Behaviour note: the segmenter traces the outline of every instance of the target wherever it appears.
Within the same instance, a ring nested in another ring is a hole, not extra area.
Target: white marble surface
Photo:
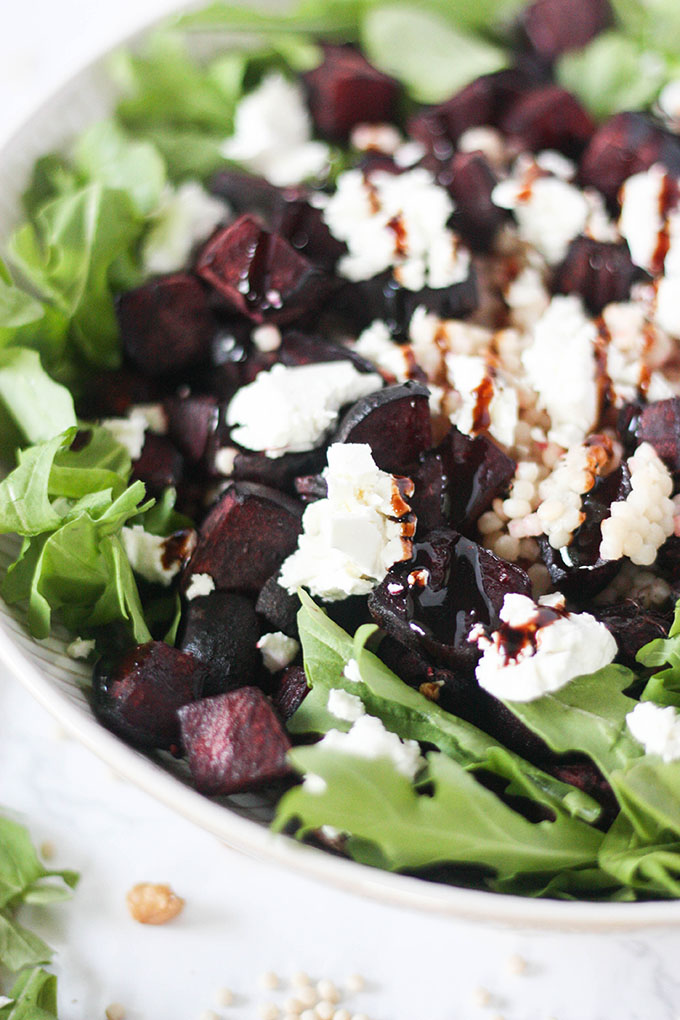
[[[680,931],[627,935],[527,935],[424,916],[365,901],[235,854],[120,779],[83,747],[59,734],[56,725],[13,678],[2,676],[0,686],[0,802],[28,824],[38,842],[49,841],[56,849],[55,864],[80,868],[83,880],[72,902],[49,913],[34,911],[33,921],[56,948],[62,1020],[103,1020],[106,1006],[114,1000],[125,1004],[127,1020],[198,1020],[204,1010],[215,1009],[220,1020],[256,1020],[261,1002],[285,996],[258,991],[257,976],[270,968],[284,976],[300,969],[339,981],[358,970],[371,980],[367,991],[349,1004],[353,1012],[363,1011],[374,1020],[668,1020],[680,1019]],[[64,76],[117,37],[169,6],[168,0],[121,0],[104,5],[85,0],[33,0],[20,6],[4,1],[0,42],[0,135],[4,135]],[[168,881],[187,902],[182,916],[163,929],[136,925],[125,911],[125,892],[139,880]],[[234,1007],[220,1008],[212,1001],[215,991],[226,984],[238,994]],[[519,953],[528,963],[526,974],[512,974],[509,963]],[[475,993],[481,987],[491,992],[490,1002],[481,1006]]]

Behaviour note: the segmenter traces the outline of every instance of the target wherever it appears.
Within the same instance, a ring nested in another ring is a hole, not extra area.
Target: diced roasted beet
[[[291,666],[276,680],[276,684],[271,696],[274,706],[284,721],[290,718],[303,702],[310,690],[303,666]]]
[[[383,470],[402,475],[418,463],[420,455],[431,445],[432,438],[428,388],[420,383],[409,381],[403,384],[387,387],[360,399],[348,411],[338,427],[333,441],[344,443],[369,443],[375,463]]]
[[[269,578],[262,587],[255,605],[256,612],[266,620],[270,630],[282,632],[292,637],[297,637],[297,614],[300,607],[300,601],[297,595],[292,595],[278,583],[278,574]]]
[[[374,68],[358,50],[348,46],[326,45],[324,49],[324,60],[320,66],[305,73],[303,77],[307,90],[309,107],[317,130],[326,137],[338,141],[346,139],[353,127],[359,123],[378,123],[392,120],[402,88],[397,81]]]
[[[680,398],[674,397],[647,405],[640,414],[636,432],[639,442],[649,442],[673,475],[676,486],[680,481]]]
[[[680,174],[680,137],[665,130],[648,114],[633,112],[621,112],[611,117],[595,131],[581,159],[579,173],[581,186],[594,186],[605,196],[612,209],[617,209],[617,197],[622,184],[631,175],[648,169],[659,161],[673,174]]]
[[[624,461],[612,474],[597,479],[592,489],[583,497],[581,509],[585,514],[585,521],[574,533],[566,555],[550,546],[546,537],[542,536],[538,539],[541,549],[541,554],[555,587],[568,597],[578,602],[594,596],[613,580],[622,565],[622,561],[605,561],[599,558],[599,550],[602,538],[601,522],[610,515],[611,503],[627,498],[631,490],[629,471]]]
[[[292,366],[349,360],[360,372],[371,373],[376,371],[374,365],[347,346],[318,336],[314,336],[291,330],[284,334],[277,358],[285,365]]]
[[[296,493],[295,482],[296,476],[313,474],[325,467],[325,450],[321,448],[306,452],[285,454],[280,457],[272,458],[263,453],[252,453],[238,452],[234,460],[232,476],[235,480],[253,482],[292,494]]]
[[[182,614],[178,646],[205,665],[206,679],[203,695],[219,694],[234,688],[251,684],[260,662],[260,657],[256,645],[260,635],[260,629],[252,602],[242,595],[219,591],[214,591],[207,595],[197,597],[185,603]]]
[[[257,594],[268,578],[277,571],[284,559],[295,550],[301,527],[302,505],[276,490],[250,482],[236,482],[228,485],[217,504],[211,509],[200,528],[198,545],[185,573],[185,584],[194,573],[207,573],[212,576],[218,589]]]
[[[123,293],[117,300],[117,313],[123,349],[127,357],[144,375],[155,376],[176,372],[207,358],[211,340],[216,330],[216,321],[210,309],[206,292],[197,278],[184,272],[149,281],[136,289]]]
[[[286,758],[290,742],[274,710],[262,691],[254,687],[243,687],[212,698],[202,699],[179,710],[179,716],[183,743],[187,753],[190,770],[197,789],[207,795],[226,795],[252,789],[266,782],[285,777],[290,771]]]
[[[575,293],[581,296],[590,312],[598,316],[607,304],[627,300],[636,271],[626,243],[602,242],[583,236],[572,240],[563,263],[556,269],[552,286],[553,292],[563,294]]]
[[[303,198],[290,198],[283,199],[275,211],[272,222],[273,230],[288,240],[292,247],[315,265],[329,273],[334,271],[339,259],[347,251],[346,244],[333,237],[323,218],[323,211]]]
[[[503,560],[452,530],[443,528],[431,532],[427,539],[414,545],[413,560],[393,567],[367,600],[371,614],[382,629],[402,643],[431,659],[432,663],[454,669],[472,669],[479,656],[476,646],[467,642],[470,631],[477,622],[496,627],[505,594],[512,592],[531,595],[531,582],[523,569]]]
[[[536,87],[538,83],[535,77],[516,68],[513,68],[478,77],[443,104],[426,109],[410,120],[408,127],[408,134],[421,143],[441,160],[447,160],[453,153],[454,144],[467,128],[483,125],[496,125],[509,105],[526,92]]]
[[[126,368],[98,374],[92,377],[83,392],[77,395],[77,408],[78,416],[87,420],[104,417],[121,417],[136,404],[156,403],[162,395],[162,387],[156,379],[150,379]]]
[[[667,615],[654,610],[645,608],[633,599],[626,599],[614,605],[605,605],[594,608],[594,614],[610,630],[618,644],[618,660],[632,668],[636,667],[635,657],[639,649],[652,640],[666,637],[670,621]]]
[[[169,487],[177,487],[182,479],[184,468],[184,464],[182,456],[170,439],[166,437],[147,432],[145,436],[144,444],[141,455],[133,464],[132,479],[144,481],[150,494],[158,494]]]
[[[332,279],[293,248],[291,244],[279,234],[267,232],[251,215],[243,215],[232,224],[214,235],[199,255],[196,270],[234,308],[256,322],[288,323],[322,302],[333,287]]]
[[[556,778],[577,788],[591,796],[601,804],[604,810],[598,822],[602,828],[607,829],[619,811],[619,806],[610,785],[592,761],[579,756],[579,759],[566,762],[548,762],[545,766],[546,770]]]
[[[209,395],[180,394],[168,398],[163,402],[168,420],[168,435],[190,463],[197,464],[203,459],[209,439],[217,429],[219,414],[216,397]]]
[[[427,451],[421,456],[419,466],[411,473],[414,484],[414,493],[410,500],[411,507],[417,518],[417,534],[420,539],[433,529],[445,526],[448,522],[448,476],[445,470],[441,453],[435,449]]]
[[[205,676],[204,666],[196,658],[161,641],[155,641],[137,646],[114,661],[102,659],[96,665],[93,678],[93,710],[100,722],[134,746],[177,751],[180,743],[177,709],[200,697]]]
[[[453,528],[470,527],[489,508],[495,498],[505,492],[516,467],[515,461],[485,434],[470,438],[453,426],[437,448],[440,455],[447,480],[448,522]]]
[[[327,498],[328,488],[326,480],[320,473],[314,475],[300,476],[296,477],[294,484],[295,492],[305,504],[321,499]]]
[[[617,417],[616,429],[618,437],[622,443],[627,456],[633,455],[638,443],[638,433],[640,417],[647,404],[644,397],[640,396],[635,400],[622,406]]]
[[[590,140],[595,128],[593,120],[573,95],[558,85],[548,84],[532,90],[512,103],[501,120],[500,125],[502,131],[522,149],[536,152],[545,149],[555,149],[571,157],[579,157]]]
[[[276,214],[281,203],[289,193],[293,197],[303,197],[306,189],[299,188],[281,189],[272,184],[265,178],[234,169],[228,168],[216,173],[210,184],[210,190],[228,201],[238,214],[256,212],[270,223]]]
[[[673,601],[680,597],[680,537],[672,534],[664,543],[658,551],[656,564],[660,572],[669,580],[672,590],[672,595]]]
[[[484,155],[479,152],[459,152],[454,155],[448,168],[450,177],[447,187],[456,205],[450,224],[462,237],[471,249],[476,252],[486,252],[490,247],[497,232],[506,219],[506,213],[491,201],[491,194],[498,180]]]
[[[561,0],[535,0],[521,13],[521,25],[524,33],[534,52],[545,61],[552,62],[560,55],[570,50],[581,48],[599,33],[613,24],[613,14],[609,0],[572,0],[568,4]]]

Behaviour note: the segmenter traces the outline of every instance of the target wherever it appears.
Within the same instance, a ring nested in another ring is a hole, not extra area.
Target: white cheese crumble
[[[387,325],[383,320],[375,320],[362,331],[354,346],[355,352],[369,361],[384,374],[393,378],[398,382],[403,382],[411,378],[416,364],[414,354],[410,345],[395,343]]]
[[[230,217],[231,211],[227,203],[206,191],[199,182],[191,180],[183,183],[177,188],[167,187],[152,221],[142,247],[142,259],[145,270],[152,274],[172,273],[186,267],[194,247],[208,238],[218,226]]]
[[[292,185],[322,174],[328,166],[330,151],[327,144],[312,140],[312,123],[305,101],[302,87],[285,79],[280,73],[266,75],[258,87],[241,99],[236,109],[233,135],[223,143],[221,151],[223,156],[240,164],[252,172],[263,176],[276,186]]]
[[[550,302],[550,295],[545,285],[542,274],[538,267],[527,265],[521,271],[510,283],[505,290],[504,297],[510,311],[512,324],[520,329],[531,330],[547,309]]]
[[[341,275],[355,282],[369,279],[391,268],[395,278],[407,290],[418,291],[425,287],[440,288],[447,287],[467,279],[470,269],[470,255],[446,225],[454,206],[446,190],[436,184],[431,174],[422,167],[396,175],[377,170],[369,176],[358,170],[350,170],[338,177],[336,192],[328,199],[323,216],[332,234],[347,244],[350,253],[340,259],[337,269]]]
[[[95,650],[96,642],[94,639],[84,639],[78,636],[67,646],[66,651],[67,655],[72,658],[77,660],[82,659],[87,659],[91,653]]]
[[[504,137],[496,128],[486,125],[470,127],[459,136],[457,143],[458,151],[467,153],[480,152],[485,156],[491,166],[499,170],[504,168],[506,161],[506,146]]]
[[[288,367],[277,363],[268,371],[260,372],[253,382],[239,389],[229,404],[227,415],[227,423],[234,427],[231,438],[246,449],[264,451],[269,457],[279,457],[286,453],[308,451],[319,445],[329,428],[335,424],[340,408],[382,387],[382,378],[377,374],[359,372],[349,360]]]
[[[570,242],[585,230],[589,213],[588,201],[580,190],[560,177],[549,175],[540,166],[538,160],[518,159],[512,176],[496,185],[492,193],[492,201],[501,208],[510,210],[514,213],[521,239],[535,247],[549,265],[556,265],[565,257]],[[550,163],[551,172],[556,168]]]
[[[662,165],[656,164],[648,170],[634,175],[624,182],[621,191],[621,212],[619,222],[619,228],[629,247],[632,260],[636,265],[653,275],[659,272],[658,260],[660,236],[665,231],[673,229],[671,220],[678,220],[680,212],[676,211],[665,213],[663,196],[667,185],[667,173]],[[670,248],[665,262],[671,253]]]
[[[298,641],[282,632],[271,632],[263,635],[258,641],[256,646],[261,652],[265,668],[272,673],[282,670],[294,660],[300,649]]]
[[[347,692],[340,688],[334,688],[329,691],[327,703],[328,711],[338,719],[350,722],[354,722],[366,713],[364,705],[361,699],[357,696]]]
[[[662,116],[667,121],[669,128],[677,133],[680,128],[680,78],[671,81],[666,84],[659,95],[657,101],[657,107]]]
[[[392,763],[397,771],[408,778],[413,779],[423,764],[418,743],[413,740],[402,741],[398,735],[387,730],[379,718],[368,715],[363,715],[354,722],[349,732],[330,730],[316,746],[325,750],[338,751],[361,758],[372,760],[387,759]]]
[[[626,717],[626,723],[632,735],[644,748],[646,754],[658,755],[667,763],[680,759],[680,715],[672,706],[662,707],[650,702],[640,702]]]
[[[413,518],[408,519],[409,508],[394,477],[376,467],[368,444],[332,444],[328,451],[328,464],[323,473],[328,489],[328,498],[313,502],[306,508],[302,519],[303,531],[298,540],[298,548],[282,565],[279,583],[291,593],[303,585],[315,596],[331,601],[369,593],[394,563],[409,558],[412,550]]]
[[[612,448],[604,443],[591,443],[573,446],[560,457],[550,475],[538,485],[541,502],[537,508],[535,516],[540,528],[539,534],[544,532],[553,548],[560,549],[570,544],[574,531],[586,520],[582,508],[582,496],[592,489],[598,476],[610,465],[612,458]]]
[[[510,658],[502,630],[494,632],[488,639],[476,630],[470,637],[484,652],[476,668],[476,676],[480,686],[499,699],[527,702],[560,689],[576,677],[592,673],[613,661],[617,651],[616,641],[606,627],[588,613],[567,613],[558,616],[551,622],[541,626],[541,612],[546,605],[560,606],[557,600],[541,600],[539,605],[524,595],[506,594],[500,614],[501,621],[521,638],[527,634],[516,657]]]
[[[600,557],[605,560],[617,560],[626,555],[634,564],[646,566],[654,562],[658,549],[674,531],[674,518],[675,507],[672,499],[673,481],[668,471],[650,443],[642,443],[627,463],[630,471],[631,481],[631,491],[625,500],[620,500],[611,504],[609,517],[603,521],[601,527],[602,539],[599,552]]]
[[[483,357],[452,354],[448,353],[446,360],[448,380],[460,396],[461,402],[459,408],[450,414],[450,420],[465,434],[472,435],[484,430],[475,425],[480,410],[487,412],[489,422],[487,430],[502,446],[513,447],[519,416],[518,392],[511,383],[505,380],[502,373],[491,370]]]
[[[145,440],[145,435],[148,425],[146,416],[142,413],[133,409],[125,418],[110,418],[102,419],[100,423],[113,437],[118,443],[126,449],[133,461],[138,459],[141,455]]]
[[[198,597],[203,597],[208,595],[216,589],[214,578],[209,574],[205,573],[196,573],[191,576],[189,584],[185,592],[185,597],[188,602]]]
[[[672,353],[672,343],[667,335],[650,321],[648,303],[642,294],[638,301],[622,302],[609,304],[602,313],[607,343],[604,349],[606,360],[606,372],[609,377],[616,407],[635,400],[643,383],[648,380],[647,395],[650,400],[663,399],[674,395],[672,387],[662,372],[657,371]]]
[[[168,587],[181,568],[181,560],[173,559],[168,565],[164,565],[164,557],[166,550],[166,537],[154,535],[146,531],[142,525],[134,525],[130,527],[123,527],[121,531],[121,539],[127,556],[134,571],[150,583],[156,583]]]
[[[596,423],[599,410],[599,393],[594,346],[598,335],[596,326],[584,313],[580,299],[575,295],[553,297],[549,307],[534,327],[532,343],[522,354],[522,362],[531,386],[537,393],[540,407],[546,410],[551,420],[548,438],[566,449],[573,444],[581,442]]]
[[[358,123],[352,130],[350,136],[350,145],[361,152],[377,152],[388,155],[394,155],[401,145],[403,140],[401,134],[394,125],[387,123]]]
[[[214,461],[215,470],[224,477],[228,477],[232,474],[236,457],[239,451],[235,447],[227,446],[218,449],[215,454]]]
[[[355,658],[350,658],[344,668],[343,672],[343,676],[351,682],[356,682],[361,683],[363,680],[358,662]]]
[[[281,333],[277,326],[270,324],[263,324],[254,328],[251,333],[251,338],[256,348],[263,353],[270,353],[276,350],[280,347],[282,339]]]

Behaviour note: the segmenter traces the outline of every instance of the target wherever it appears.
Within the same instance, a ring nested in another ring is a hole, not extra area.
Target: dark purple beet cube
[[[144,445],[140,457],[133,462],[132,479],[144,482],[150,494],[157,495],[163,492],[167,487],[177,487],[181,481],[184,470],[184,464],[182,456],[179,451],[169,438],[148,432],[145,435]]]
[[[420,383],[409,381],[403,384],[387,387],[360,399],[348,411],[338,427],[333,441],[344,443],[366,443],[370,446],[374,461],[382,470],[401,475],[418,463],[420,455],[431,446],[432,436],[428,389]]]
[[[178,750],[180,738],[177,710],[200,696],[205,676],[204,666],[195,657],[159,641],[137,646],[114,661],[103,659],[96,664],[93,679],[93,708],[98,721],[136,747]]]
[[[636,272],[626,243],[602,242],[586,237],[578,237],[571,242],[564,261],[556,268],[552,288],[555,293],[566,294],[575,293],[581,296],[590,312],[598,316],[607,304],[627,300]]]
[[[673,475],[676,486],[680,480],[680,398],[675,397],[650,404],[642,410],[637,424],[636,433],[639,442],[649,442]]]
[[[185,586],[192,574],[207,573],[212,577],[218,589],[256,594],[272,574],[276,573],[284,560],[296,549],[298,536],[301,530],[302,504],[275,490],[255,483],[239,482],[230,484],[202,523],[197,547],[184,575]]]
[[[448,522],[453,528],[469,527],[490,507],[495,498],[505,492],[516,468],[515,461],[485,434],[472,438],[462,433],[453,426],[437,448],[447,480]]]
[[[260,656],[256,646],[260,635],[260,629],[252,602],[243,595],[213,590],[208,596],[200,596],[186,602],[183,609],[178,644],[180,648],[205,665],[206,677],[203,695],[221,694],[230,689],[251,684],[260,664]]]
[[[235,480],[253,482],[295,495],[296,491],[295,481],[298,476],[304,476],[321,471],[325,464],[325,450],[320,448],[306,452],[285,454],[279,457],[272,458],[263,453],[240,452],[236,455],[231,475]]]
[[[480,655],[476,646],[467,642],[470,631],[477,622],[492,627],[497,626],[505,594],[512,592],[531,595],[531,584],[525,571],[514,564],[509,563],[449,528],[435,529],[422,541],[415,543],[412,561],[394,566],[368,598],[369,609],[376,623],[392,637],[423,655],[434,664],[453,669],[472,669]]]
[[[328,493],[328,488],[326,480],[321,474],[298,476],[294,482],[295,494],[306,504],[317,500],[326,498]]]
[[[590,40],[613,23],[613,14],[609,0],[535,0],[521,13],[521,25],[524,33],[534,52],[543,59],[550,62],[563,53],[584,47]]]
[[[303,76],[307,91],[309,107],[316,127],[320,134],[337,141],[345,140],[353,127],[359,123],[375,123],[393,120],[402,88],[397,81],[374,68],[358,50],[348,46],[325,45],[323,63]]]
[[[262,177],[227,167],[214,176],[210,184],[210,191],[227,200],[238,214],[254,212],[263,217],[266,222],[270,223],[288,194],[293,198],[303,197],[307,189],[300,188],[280,189]]]
[[[640,648],[654,639],[666,637],[671,622],[667,615],[651,609],[647,609],[632,599],[624,599],[620,604],[595,607],[594,614],[610,631],[617,641],[618,649],[617,660],[633,669],[636,665],[636,655]]]
[[[272,230],[286,239],[294,249],[316,266],[329,273],[334,271],[339,259],[347,251],[346,244],[333,237],[323,218],[323,212],[304,199],[291,197],[281,201],[272,218]]]
[[[274,706],[284,721],[290,718],[303,702],[310,690],[303,666],[291,666],[275,679],[275,686],[271,696]]]
[[[278,583],[278,574],[266,580],[260,592],[255,605],[256,612],[265,619],[269,630],[280,631],[291,637],[297,637],[297,614],[300,607],[300,601],[296,594],[292,595]]]
[[[200,253],[196,268],[199,275],[218,291],[228,304],[254,321],[281,324],[289,323],[322,302],[333,287],[331,278],[302,255],[282,235],[266,231],[252,216],[243,215],[231,225],[215,234]]]
[[[216,398],[210,395],[201,395],[185,394],[167,398],[164,402],[164,407],[168,421],[168,435],[190,463],[197,464],[203,459],[209,439],[217,429],[219,414]]]
[[[475,252],[486,252],[490,247],[497,232],[506,219],[506,213],[492,202],[491,195],[497,180],[485,156],[478,152],[465,153],[461,152],[455,154],[449,166],[450,181],[447,187],[456,205],[450,224],[462,237],[468,246]]]
[[[122,417],[135,405],[156,402],[162,394],[162,389],[157,380],[148,378],[128,369],[125,368],[95,375],[90,380],[90,385],[79,395],[77,407],[78,416],[87,419],[106,417]]]
[[[251,789],[267,782],[285,777],[290,771],[286,758],[290,742],[274,710],[262,691],[254,687],[243,687],[212,698],[202,699],[182,708],[179,713],[183,744],[186,750],[192,777],[199,792],[210,795],[227,795]]]
[[[116,305],[123,349],[127,358],[143,375],[156,376],[179,371],[206,358],[217,325],[210,309],[206,292],[197,278],[183,272],[153,280],[120,296]]]
[[[535,89],[520,98],[509,107],[500,122],[501,130],[521,148],[536,152],[542,149],[555,149],[571,157],[578,157],[591,139],[595,126],[591,117],[572,94],[558,85],[548,84]]]
[[[621,112],[611,117],[595,131],[581,159],[579,170],[580,185],[595,187],[605,196],[611,208],[616,209],[618,205],[617,198],[621,186],[628,177],[648,169],[657,162],[662,163],[671,174],[680,174],[680,137],[665,130],[648,114],[635,112]]]
[[[317,336],[306,334],[296,330],[289,330],[284,334],[278,354],[278,359],[283,365],[294,366],[349,360],[360,372],[371,373],[376,371],[373,364],[345,345]]]

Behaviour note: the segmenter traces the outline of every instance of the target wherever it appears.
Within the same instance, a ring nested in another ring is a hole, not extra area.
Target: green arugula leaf
[[[57,1020],[57,981],[55,976],[50,974],[41,968],[37,968],[31,971],[27,971],[18,978],[11,990],[10,995],[11,1001],[4,1006],[0,1008],[0,1020]]]
[[[166,180],[166,173],[163,160],[156,148],[148,142],[132,140],[121,127],[111,120],[95,124],[79,137],[74,148],[74,163],[81,176],[88,182],[100,182],[105,188],[126,192],[140,215],[150,214],[158,207]]]
[[[656,756],[646,755],[632,763],[625,769],[611,773],[609,778],[618,800],[639,836],[647,841],[655,841],[661,833],[672,833],[680,839],[680,762],[664,762]]]
[[[64,444],[71,441],[76,432],[72,429],[48,441],[36,445],[21,453],[18,467],[0,483],[0,533],[15,533],[25,536],[39,535],[60,526],[61,517],[54,509],[49,499],[49,481],[55,456]]]
[[[299,820],[299,837],[324,825],[334,826],[360,842],[349,842],[349,852],[357,859],[374,864],[375,852],[365,850],[364,843],[376,845],[382,864],[392,870],[416,869],[447,862],[491,868],[500,879],[511,879],[520,874],[559,873],[567,869],[593,866],[603,835],[585,823],[561,814],[553,821],[529,822],[479,783],[465,769],[445,755],[434,751],[427,755],[428,775],[434,791],[421,794],[386,759],[370,760],[316,746],[295,748],[289,756],[299,772],[320,777],[326,785],[320,793],[305,783],[287,792],[279,804],[274,827],[278,830]]]
[[[615,878],[624,886],[648,897],[680,897],[680,841],[662,837],[653,843],[639,835],[628,817],[622,813],[614,821],[603,840],[598,859],[600,867]]]
[[[680,599],[676,604],[673,624],[666,639],[656,639],[641,648],[636,657],[638,662],[649,668],[666,666],[668,667],[650,677],[641,696],[641,701],[652,701],[660,705],[680,708]]]
[[[7,433],[0,441],[0,451],[6,455],[13,449],[8,444],[19,439],[21,445],[52,439],[56,435],[76,424],[73,399],[67,388],[53,381],[42,368],[39,356],[35,351],[16,348],[10,348],[0,352],[0,421],[6,422]]]
[[[45,942],[38,936],[2,912],[0,912],[0,958],[7,969],[13,972],[17,972],[27,967],[33,967],[38,964],[49,962],[52,955],[51,951]]]

